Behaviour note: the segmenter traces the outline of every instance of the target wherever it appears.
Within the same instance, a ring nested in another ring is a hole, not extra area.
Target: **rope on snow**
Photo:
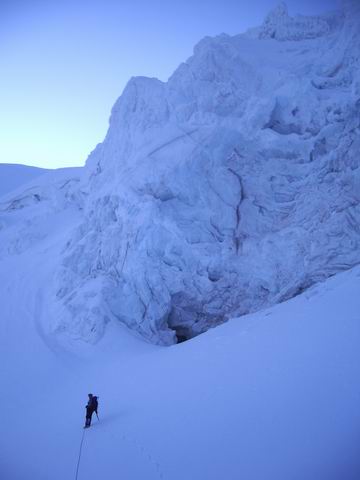
[[[82,449],[84,438],[85,430],[84,428],[81,441],[80,445],[79,454],[77,465],[76,472],[75,480],[79,479],[78,478],[79,467],[81,458]]]

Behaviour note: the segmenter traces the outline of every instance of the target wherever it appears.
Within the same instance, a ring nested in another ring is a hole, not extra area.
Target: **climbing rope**
[[[84,439],[85,430],[84,428],[81,441],[80,445],[79,454],[77,465],[76,472],[75,480],[79,479],[78,478],[78,474],[80,462],[81,459],[82,447]]]

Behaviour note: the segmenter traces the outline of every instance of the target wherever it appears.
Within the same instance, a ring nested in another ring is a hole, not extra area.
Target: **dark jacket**
[[[95,411],[97,414],[98,404],[97,398],[98,397],[94,396],[90,398],[86,406],[87,414],[89,416],[91,416]]]

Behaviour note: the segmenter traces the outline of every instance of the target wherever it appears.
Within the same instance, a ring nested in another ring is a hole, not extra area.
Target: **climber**
[[[98,410],[98,397],[90,393],[91,394],[88,394],[89,399],[87,404],[85,408],[86,408],[86,420],[84,428],[89,428],[91,424],[91,419],[94,412],[98,415],[97,408]]]

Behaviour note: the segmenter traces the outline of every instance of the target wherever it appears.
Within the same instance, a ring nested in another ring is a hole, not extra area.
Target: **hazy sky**
[[[192,48],[203,36],[223,33],[236,34],[261,23],[268,11],[277,4],[277,0],[153,0],[0,0],[0,163],[21,163],[51,168],[84,164],[88,153],[105,137],[111,108],[130,77],[136,75],[155,76],[165,81],[178,65],[192,54]],[[290,13],[319,13],[330,10],[339,5],[339,0],[287,0]]]

